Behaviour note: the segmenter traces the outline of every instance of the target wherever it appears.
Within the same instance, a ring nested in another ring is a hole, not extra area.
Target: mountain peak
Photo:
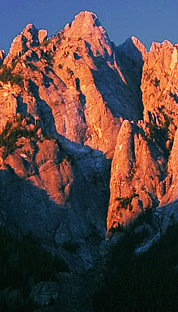
[[[172,43],[168,40],[164,40],[162,43],[162,46],[167,47],[173,47]]]
[[[105,166],[105,159],[113,158],[111,170],[110,197],[110,202],[108,212],[108,229],[115,223],[126,224],[145,209],[157,206],[169,189],[168,197],[175,201],[175,194],[170,187],[171,183],[176,190],[177,180],[173,179],[176,166],[174,162],[176,148],[174,148],[170,162],[168,158],[172,147],[177,123],[176,110],[178,101],[177,78],[177,49],[168,40],[162,43],[153,43],[152,47],[155,51],[147,53],[145,47],[136,37],[132,36],[118,47],[112,44],[105,30],[100,23],[96,14],[88,11],[82,11],[75,17],[74,21],[66,26],[64,30],[45,42],[47,30],[39,30],[30,22],[13,41],[9,54],[3,62],[4,52],[0,50],[0,61],[9,66],[2,66],[0,72],[0,131],[6,126],[6,122],[16,114],[21,114],[28,118],[22,120],[22,126],[20,119],[15,121],[21,131],[22,136],[27,135],[27,139],[22,147],[15,146],[20,136],[15,137],[13,148],[3,155],[2,162],[12,167],[19,176],[19,166],[22,177],[33,182],[40,189],[45,189],[56,204],[65,204],[70,192],[70,184],[66,181],[73,181],[72,166],[75,172],[77,166],[81,166],[82,174],[90,184],[92,197],[89,205],[96,211],[105,204],[105,217],[110,193],[105,192],[105,184],[99,189],[107,170],[110,177],[110,171]],[[49,135],[52,141],[54,133],[62,151],[53,142],[50,146],[55,148],[55,155],[50,155],[49,142],[41,143],[46,140],[45,136]],[[8,140],[12,137],[6,134],[8,130],[14,137],[14,128],[9,131],[9,123],[1,137],[1,145],[9,145]],[[81,199],[73,198],[70,205],[76,205],[78,219],[78,201],[87,202],[81,190]],[[54,168],[58,153],[62,153],[58,160],[60,164],[66,152],[66,163]],[[33,152],[30,143],[32,131],[37,144]],[[81,145],[84,152],[75,167],[73,163],[81,152]],[[48,168],[53,179],[46,180]],[[66,167],[66,176],[69,172],[70,179],[65,176],[62,166]],[[103,190],[108,197],[106,201],[103,197]],[[84,190],[88,197],[88,188],[84,186]],[[77,183],[73,182],[78,195]],[[106,204],[96,203],[102,199]],[[25,132],[26,126],[29,131],[28,136]],[[50,170],[50,156],[52,160],[52,166]],[[96,154],[96,166],[93,159]],[[164,197],[164,203],[169,198]],[[86,208],[81,205],[81,211]],[[93,210],[89,214],[93,217]],[[90,164],[92,169],[87,169]],[[174,146],[178,146],[176,140]]]
[[[152,42],[151,49],[150,47],[150,52],[156,51],[160,49],[161,48],[169,49],[174,47],[172,43],[168,40],[164,40],[162,43],[158,42]]]
[[[72,33],[72,37],[81,37],[82,39],[86,39],[86,37],[92,36],[96,36],[96,33],[101,35],[102,34],[106,34],[106,32],[102,26],[96,14],[92,12],[87,11],[83,11],[76,15],[74,21],[71,23],[66,25],[65,30],[70,29],[70,36]]]
[[[5,56],[5,51],[4,50],[0,50],[0,63],[1,65]]]
[[[12,290],[6,291],[12,280],[8,281],[5,289],[0,289],[0,306],[8,306],[10,310],[25,310],[27,300],[32,303],[31,312],[36,305],[45,310],[46,296],[49,301],[48,311],[64,310],[63,306],[66,300],[71,301],[71,306],[68,310],[79,311],[82,296],[82,310],[90,312],[95,310],[94,302],[98,303],[94,294],[104,282],[107,272],[103,264],[117,240],[121,246],[131,240],[124,229],[129,224],[129,232],[134,233],[130,267],[133,262],[134,249],[139,253],[150,247],[152,243],[164,235],[166,228],[178,221],[178,174],[177,150],[178,146],[177,114],[178,94],[178,46],[173,46],[168,41],[153,44],[156,50],[147,53],[143,44],[134,35],[118,46],[111,42],[95,13],[84,11],[75,16],[74,20],[58,33],[47,40],[47,31],[43,29],[39,30],[30,22],[12,42],[9,54],[4,60],[5,52],[0,49],[0,233],[4,233],[1,228],[20,239],[24,237],[25,247],[28,240],[33,248],[38,242],[49,251],[57,266],[50,276],[52,280],[43,287],[39,284],[30,283],[24,298],[21,288],[16,289],[16,274]],[[61,257],[69,268],[69,272],[60,272],[61,262],[58,263],[56,256]],[[51,294],[55,293],[59,281],[59,298],[51,301]],[[16,299],[18,306],[9,306],[9,300],[12,296]],[[72,298],[65,298],[70,282]],[[112,242],[104,242],[107,216],[107,236]],[[28,274],[28,278],[37,283],[38,277]],[[73,297],[73,292],[79,285],[78,298]],[[14,262],[3,261],[10,266],[3,272],[8,272]],[[88,276],[91,281],[91,293],[86,283]],[[33,300],[33,295],[41,299],[41,305]],[[40,250],[39,259],[45,258]],[[23,284],[26,280],[27,275],[25,269]],[[84,307],[83,292],[87,299]],[[134,220],[143,213],[134,225]],[[85,279],[80,283],[80,276]],[[121,254],[121,265],[124,259]],[[19,254],[25,254],[23,249]],[[14,253],[8,259],[14,258]],[[6,295],[4,302],[2,294]],[[122,241],[125,234],[126,241]],[[93,275],[95,268],[97,275]],[[92,301],[88,301],[88,294]],[[93,286],[92,281],[98,284]]]
[[[95,13],[88,11],[81,11],[80,13],[75,16],[75,21],[78,20],[83,21],[88,23],[99,22],[99,25],[101,25],[97,16]]]
[[[32,23],[28,23],[30,24],[27,24],[20,34],[16,37],[14,39],[12,43],[10,48],[9,53],[5,60],[5,64],[10,62],[11,63],[16,57],[20,56],[26,52],[27,50],[32,48],[33,47],[37,46],[43,42],[47,37],[47,31],[43,29],[38,30]]]
[[[103,51],[107,51],[108,56],[109,55],[111,55],[111,42],[107,33],[104,28],[101,24],[96,14],[93,13],[88,11],[83,11],[76,15],[74,20],[73,22],[66,25],[64,29],[66,39],[67,37],[68,39],[66,40],[73,41],[79,41],[82,39],[87,45],[88,49],[92,52],[94,56],[101,55],[105,55],[106,53]]]
[[[32,30],[33,31],[37,31],[37,29],[34,24],[30,23],[26,25],[22,32],[23,34],[23,32]]]
[[[21,33],[22,36],[26,36],[24,37],[29,41],[31,41],[36,42],[38,38],[38,30],[33,24],[29,23],[23,30]]]
[[[145,47],[141,41],[137,38],[135,36],[131,36],[122,44],[118,46],[118,50],[122,53],[123,53],[128,56],[128,57],[133,59],[137,62],[141,62],[142,65],[142,61],[145,60],[146,54],[147,56],[147,51]]]
[[[131,36],[130,38],[135,46],[136,46],[139,51],[141,52],[142,56],[145,56],[147,53],[147,51],[144,45],[139,39],[134,36]]]

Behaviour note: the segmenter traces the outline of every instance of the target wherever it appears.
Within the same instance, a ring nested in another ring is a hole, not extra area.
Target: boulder
[[[32,287],[30,295],[30,297],[34,304],[38,305],[39,307],[46,306],[51,305],[49,304],[54,304],[57,302],[60,295],[60,288],[58,284],[59,283],[51,282],[41,282],[36,285]]]

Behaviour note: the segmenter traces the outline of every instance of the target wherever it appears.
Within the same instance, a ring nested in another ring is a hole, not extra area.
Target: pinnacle
[[[80,23],[80,28],[82,24],[82,27],[91,27],[89,28],[96,26],[101,26],[101,25],[97,16],[95,13],[87,11],[83,11],[81,12],[77,15],[75,17],[74,22],[73,20],[72,26],[76,25],[77,27]]]
[[[22,35],[23,34],[28,32],[33,33],[39,32],[38,31],[34,24],[30,23],[29,24],[28,23],[22,31]]]
[[[173,46],[171,42],[169,40],[165,40],[162,42],[162,46],[167,47],[172,47]]]
[[[35,24],[29,23],[29,25],[28,23],[24,29],[30,30],[28,29],[34,29],[35,27],[35,29],[37,28],[33,25]]]
[[[75,18],[76,18],[80,17],[84,19],[93,18],[93,20],[94,20],[98,19],[97,15],[94,13],[90,11],[81,11],[80,13],[75,16]]]
[[[24,35],[29,39],[30,36],[31,38],[31,35],[37,35],[38,31],[38,30],[33,24],[29,23],[29,25],[28,23],[24,29],[23,28],[22,34]]]

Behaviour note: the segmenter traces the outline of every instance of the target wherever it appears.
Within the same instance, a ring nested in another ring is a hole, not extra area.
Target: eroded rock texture
[[[111,194],[107,222],[108,229],[117,229],[118,225],[127,225],[141,212],[147,209],[168,204],[177,200],[178,190],[176,176],[172,173],[176,171],[177,157],[177,134],[175,133],[177,126],[177,77],[178,73],[177,68],[177,45],[174,46],[166,40],[161,44],[153,42],[150,52],[146,54],[142,48],[141,50],[144,62],[141,83],[143,106],[143,119],[136,123],[124,121],[119,132],[111,169],[111,175],[110,188]]]
[[[38,30],[31,23],[15,38],[6,57],[4,51],[0,50],[0,131],[0,163],[1,167],[0,194],[1,215],[6,217],[6,228],[20,237],[30,233],[50,250],[62,255],[70,266],[80,271],[88,269],[99,256],[100,251],[97,247],[105,236],[106,224],[108,233],[118,230],[120,226],[125,226],[146,210],[172,203],[177,200],[177,105],[178,101],[177,80],[177,47],[166,41],[162,44],[154,43],[149,53],[137,38],[132,37],[117,48],[111,41],[95,14],[85,11],[77,15],[74,21],[48,40],[46,30]]]

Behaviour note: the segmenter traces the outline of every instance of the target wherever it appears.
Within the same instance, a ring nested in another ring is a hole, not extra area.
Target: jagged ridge
[[[175,161],[177,153],[177,138],[176,134],[177,119],[177,47],[166,41],[162,44],[153,44],[149,53],[137,38],[132,37],[117,48],[111,41],[95,14],[85,11],[77,15],[74,21],[48,40],[46,30],[38,30],[30,23],[14,40],[7,56],[1,50],[0,87],[1,170],[2,181],[1,190],[1,207],[7,216],[7,227],[13,227],[14,221],[23,236],[32,231],[33,236],[57,244],[57,252],[64,255],[74,268],[80,259],[80,269],[90,266],[97,253],[91,246],[81,248],[77,260],[69,257],[62,247],[66,241],[80,242],[81,246],[85,246],[85,239],[94,232],[100,241],[105,235],[106,216],[109,237],[122,226],[129,224],[137,216],[147,210],[177,201],[177,162]],[[12,209],[12,204],[16,209]]]

